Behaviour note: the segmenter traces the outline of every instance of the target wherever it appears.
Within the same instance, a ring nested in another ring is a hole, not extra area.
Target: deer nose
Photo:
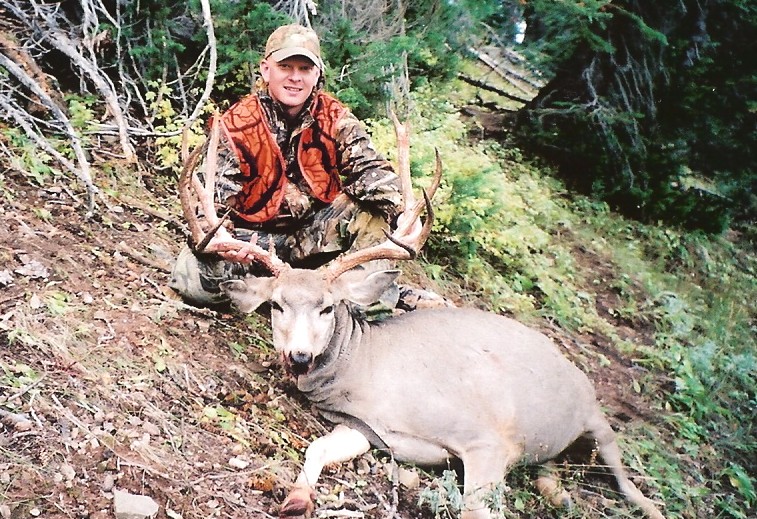
[[[307,352],[293,352],[289,354],[291,366],[294,373],[299,375],[307,372],[309,368],[313,358],[311,353]]]

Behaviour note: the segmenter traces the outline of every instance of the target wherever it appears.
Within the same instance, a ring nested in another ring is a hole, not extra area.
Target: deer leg
[[[462,513],[462,519],[491,519],[491,513],[485,502],[488,495],[495,490],[496,485],[503,481],[509,466],[517,460],[519,455],[517,449],[512,449],[511,452],[487,445],[466,452],[460,456],[464,466],[464,507]]]
[[[370,445],[365,436],[356,430],[343,425],[337,425],[330,433],[313,441],[306,450],[304,466],[294,486],[281,506],[279,513],[280,517],[310,516],[314,509],[315,492],[314,487],[321,473],[324,466],[334,463],[343,462],[354,458],[370,450]]]
[[[596,442],[598,451],[601,458],[608,467],[616,479],[619,488],[628,501],[636,505],[651,519],[664,519],[664,517],[651,500],[643,495],[628,477],[622,463],[621,452],[615,440],[615,434],[604,416],[597,415],[589,429],[589,434]]]

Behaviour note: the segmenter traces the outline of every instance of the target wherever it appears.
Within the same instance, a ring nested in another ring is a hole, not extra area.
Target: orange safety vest
[[[259,99],[256,95],[249,95],[232,106],[221,118],[222,129],[238,159],[244,182],[240,191],[226,201],[245,220],[255,223],[264,222],[277,215],[283,199],[286,185],[289,181],[285,175],[286,165],[283,155],[269,126]],[[297,153],[297,159],[303,176],[315,197],[329,204],[341,191],[341,183],[337,161],[337,144],[335,138],[335,126],[347,110],[338,100],[324,93],[317,93],[310,110],[315,122],[301,132]]]

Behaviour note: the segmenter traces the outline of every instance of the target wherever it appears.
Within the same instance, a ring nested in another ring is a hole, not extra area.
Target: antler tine
[[[211,240],[225,221],[231,211],[227,211],[223,218],[218,217],[214,201],[214,192],[217,152],[220,136],[220,120],[218,112],[215,112],[210,136],[203,145],[194,149],[185,162],[179,180],[179,195],[184,215],[189,227],[194,253],[212,253],[230,251],[243,252],[276,276],[287,264],[277,257],[272,242],[269,251],[256,244],[232,238],[224,239],[210,244]],[[205,184],[201,182],[195,171],[202,153],[206,151],[205,172]],[[202,217],[210,228],[205,232],[196,211],[198,204],[202,211]]]
[[[191,236],[194,244],[201,242],[204,237],[204,233],[197,216],[195,209],[196,204],[193,195],[193,177],[196,177],[194,170],[201,155],[206,148],[207,140],[205,144],[194,149],[185,162],[179,178],[178,187],[180,200],[184,216],[188,224]]]
[[[382,259],[397,260],[407,260],[414,259],[431,233],[434,213],[428,195],[424,190],[424,199],[427,212],[427,217],[420,233],[413,243],[405,243],[402,238],[406,236],[399,228],[392,234],[385,232],[387,240],[380,244],[338,257],[326,268],[326,279],[335,279],[348,270],[370,261]],[[410,209],[410,213],[416,212]]]
[[[415,202],[415,198],[412,187],[410,171],[409,150],[409,139],[410,125],[409,121],[400,122],[394,111],[395,110],[389,109],[389,114],[394,126],[396,139],[398,148],[397,163],[401,185],[401,191],[404,197],[402,209],[405,210],[409,207],[413,206]]]
[[[361,264],[378,259],[405,260],[414,259],[430,235],[433,223],[434,215],[431,200],[439,186],[441,181],[442,165],[438,150],[436,150],[436,170],[431,185],[423,194],[423,200],[415,200],[410,181],[410,172],[408,156],[409,144],[406,131],[407,127],[399,122],[394,113],[389,112],[394,124],[400,150],[398,156],[406,159],[400,159],[398,169],[405,201],[402,222],[393,234],[385,233],[388,239],[380,244],[338,257],[326,268],[326,277],[333,280],[343,273]],[[424,207],[428,213],[420,233],[412,242],[406,244],[404,240],[413,229]]]
[[[435,149],[435,156],[436,168],[431,184],[427,189],[423,191],[424,199],[416,201],[409,210],[407,205],[404,212],[411,214],[406,218],[411,225],[419,217],[424,208],[426,209],[430,219],[433,219],[433,211],[430,204],[430,200],[434,197],[437,190],[441,183],[442,169],[442,163],[438,149]],[[410,197],[414,199],[414,195]]]

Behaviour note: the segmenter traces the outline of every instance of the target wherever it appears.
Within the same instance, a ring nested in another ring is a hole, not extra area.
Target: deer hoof
[[[550,501],[553,506],[558,507],[562,507],[570,509],[572,505],[572,501],[569,493],[565,490],[561,488],[558,482],[554,477],[548,476],[541,476],[535,481],[535,485],[538,491],[546,498]]]
[[[279,511],[279,517],[283,519],[288,519],[296,517],[302,517],[309,518],[314,510],[315,493],[310,487],[304,486],[297,486],[291,490],[281,507]]]

